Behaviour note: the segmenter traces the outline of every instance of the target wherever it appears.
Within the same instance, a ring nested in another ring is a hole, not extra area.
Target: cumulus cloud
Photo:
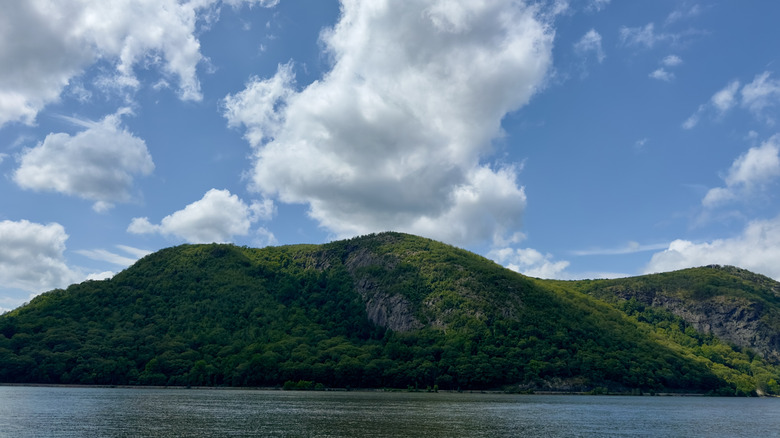
[[[599,63],[603,62],[605,55],[602,45],[602,37],[595,29],[591,29],[578,41],[574,45],[574,51],[582,56],[586,56],[590,53],[594,53],[596,56]]]
[[[714,240],[710,242],[697,243],[686,240],[676,240],[670,243],[667,249],[654,255],[645,269],[645,273],[662,272],[712,264],[733,265],[772,277],[780,281],[780,266],[777,262],[780,258],[780,216],[767,220],[756,220],[748,224],[740,235],[731,238]]]
[[[675,55],[668,55],[661,61],[662,65],[663,65],[667,67],[674,67],[679,65],[683,62],[681,58],[679,56]]]
[[[59,287],[64,287],[83,278],[81,275],[68,267],[64,258],[65,244],[68,237],[63,226],[57,223],[43,224],[30,222],[26,220],[16,221],[5,220],[0,222],[0,258],[0,283],[3,287],[19,289],[33,293],[39,293]]]
[[[528,276],[532,277],[552,279],[561,279],[569,277],[564,270],[571,264],[567,261],[554,261],[552,254],[544,254],[532,248],[508,248],[495,249],[489,252],[487,257],[492,259],[510,269]]]
[[[724,113],[733,107],[737,101],[737,92],[740,85],[739,81],[733,81],[724,88],[714,94],[711,99],[711,103],[720,113]]]
[[[733,163],[724,179],[726,183],[725,187],[717,187],[708,191],[701,203],[706,207],[713,207],[737,199],[746,199],[756,190],[760,189],[780,176],[780,135],[775,135],[758,147],[750,148],[747,152],[736,159]]]
[[[234,236],[242,236],[247,235],[253,222],[259,219],[257,212],[271,207],[254,204],[248,205],[227,190],[211,189],[199,200],[188,205],[183,209],[175,212],[163,218],[160,224],[152,224],[147,217],[134,218],[128,228],[128,232],[136,234],[153,234],[157,233],[176,237],[192,243],[230,242]]]
[[[668,68],[672,68],[677,66],[681,64],[682,60],[679,56],[673,55],[669,55],[660,61],[662,66],[649,74],[651,78],[667,82],[671,82],[675,77],[674,73],[667,70]]]
[[[490,165],[483,160],[491,152],[492,140],[502,135],[501,121],[505,114],[524,105],[543,86],[551,61],[553,32],[540,10],[511,0],[491,2],[452,1],[368,2],[344,0],[340,22],[322,33],[321,39],[333,67],[322,79],[296,91],[293,64],[280,65],[276,75],[268,79],[252,78],[244,90],[224,98],[224,114],[230,126],[244,127],[246,138],[254,148],[254,169],[251,173],[252,187],[266,196],[279,198],[284,203],[308,203],[310,216],[339,237],[391,228],[425,235],[461,245],[496,237],[518,228],[525,203],[524,190],[516,183],[518,169],[511,165]]]
[[[13,174],[14,181],[22,188],[40,191],[53,191],[95,201],[93,208],[97,211],[102,211],[112,207],[115,202],[125,202],[130,199],[135,175],[149,175],[155,167],[144,141],[131,134],[121,126],[120,118],[126,111],[122,110],[117,113],[106,117],[98,122],[76,121],[87,129],[74,135],[63,133],[55,133],[47,135],[43,142],[32,148],[25,149],[20,156],[19,167]]]
[[[662,68],[659,68],[650,73],[649,76],[651,78],[668,82],[672,81],[675,77],[674,74]]]
[[[54,102],[69,83],[95,62],[107,62],[114,71],[103,82],[118,87],[138,87],[138,81],[133,71],[136,66],[154,67],[165,77],[173,78],[177,84],[180,97],[186,100],[201,100],[200,84],[196,75],[197,66],[203,59],[196,33],[197,14],[218,4],[218,0],[205,0],[184,2],[176,0],[119,0],[108,2],[100,0],[84,0],[76,2],[61,2],[45,0],[12,1],[4,5],[0,20],[0,127],[6,123],[16,121],[31,124],[40,110],[49,103]],[[247,3],[273,7],[279,0],[254,0]],[[228,0],[228,4],[236,6],[243,2],[238,0]]]

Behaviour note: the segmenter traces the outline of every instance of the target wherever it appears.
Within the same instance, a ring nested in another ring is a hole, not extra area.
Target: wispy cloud
[[[622,246],[610,248],[593,248],[582,250],[577,250],[571,251],[571,254],[577,256],[598,256],[621,255],[637,253],[641,252],[654,251],[668,247],[668,243],[648,244],[642,244],[632,241]]]
[[[579,40],[574,45],[574,49],[577,54],[584,57],[591,53],[594,53],[599,63],[603,62],[606,56],[602,46],[602,37],[595,29],[591,29]]]
[[[77,250],[74,252],[94,260],[103,261],[116,265],[124,267],[130,266],[140,258],[150,253],[150,251],[144,250],[123,245],[117,245],[116,247],[134,257],[123,256],[103,249],[85,250]]]
[[[739,80],[734,80],[713,95],[709,101],[699,106],[691,116],[683,122],[682,127],[686,129],[692,129],[708,114],[717,119],[721,118],[732,109],[739,107],[749,111],[757,119],[770,125],[774,125],[776,115],[774,110],[780,103],[780,80],[772,78],[770,72],[764,72],[755,76],[753,81],[743,86]]]

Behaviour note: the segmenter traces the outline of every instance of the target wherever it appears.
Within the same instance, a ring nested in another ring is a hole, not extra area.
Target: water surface
[[[527,395],[448,393],[360,392],[289,392],[281,391],[27,387],[0,387],[0,437],[200,437],[223,436],[239,437],[260,436],[283,437],[576,437],[592,436],[685,437],[780,437],[780,399],[736,398]]]

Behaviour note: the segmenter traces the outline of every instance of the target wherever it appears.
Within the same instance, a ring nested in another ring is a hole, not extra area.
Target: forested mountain
[[[148,255],[110,280],[86,282],[43,294],[27,305],[0,316],[0,383],[78,383],[82,384],[272,386],[301,381],[328,387],[383,387],[406,388],[613,391],[673,391],[736,395],[779,393],[780,284],[767,278],[734,268],[712,267],[624,279],[567,282],[533,279],[517,274],[473,253],[427,239],[399,233],[384,233],[318,245],[296,245],[258,249],[219,244],[177,246]]]

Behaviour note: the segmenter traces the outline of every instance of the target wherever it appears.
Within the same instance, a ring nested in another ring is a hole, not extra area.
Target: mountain
[[[304,386],[530,390],[688,392],[736,395],[780,393],[778,355],[780,285],[768,278],[730,267],[710,267],[626,279],[565,282],[527,278],[467,251],[427,239],[399,233],[384,233],[318,245],[296,245],[258,249],[221,244],[176,246],[148,255],[110,280],[85,282],[42,294],[23,307],[0,316],[0,382],[161,385],[276,386],[298,382]]]

